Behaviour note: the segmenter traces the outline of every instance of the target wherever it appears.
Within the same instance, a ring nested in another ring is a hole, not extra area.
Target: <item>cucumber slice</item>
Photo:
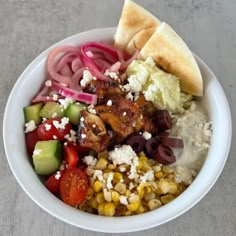
[[[62,147],[62,144],[57,140],[51,140],[47,141],[38,141],[36,144],[33,154],[33,162],[35,169],[36,173],[40,175],[48,175],[52,174],[57,171],[60,167],[61,163]]]
[[[23,110],[24,114],[25,122],[26,123],[32,120],[34,120],[36,124],[40,124],[41,122],[41,118],[39,114],[41,109],[42,109],[43,105],[43,103],[38,103],[36,104],[24,107]]]
[[[40,116],[48,119],[53,118],[60,118],[64,117],[64,111],[63,107],[59,104],[55,102],[47,102],[43,107],[40,112]]]
[[[65,112],[65,116],[68,117],[70,122],[75,125],[78,125],[79,121],[80,113],[81,111],[86,109],[86,105],[82,104],[79,104],[71,103],[67,108]]]

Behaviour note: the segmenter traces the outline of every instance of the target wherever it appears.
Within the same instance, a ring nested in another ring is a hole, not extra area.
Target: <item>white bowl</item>
[[[3,135],[5,150],[9,164],[13,173],[21,186],[30,197],[34,201],[47,212],[69,224],[90,230],[104,232],[129,232],[147,229],[156,226],[160,225],[173,219],[182,214],[191,208],[207,193],[216,181],[220,174],[226,161],[230,147],[232,129],[230,111],[224,92],[217,79],[205,63],[196,56],[197,61],[201,70],[204,80],[204,88],[205,88],[203,100],[207,105],[210,117],[213,122],[213,134],[208,155],[203,167],[195,180],[178,198],[166,205],[156,210],[146,213],[134,216],[120,217],[106,217],[94,215],[77,210],[65,204],[49,192],[40,181],[33,169],[27,155],[24,140],[24,127],[23,107],[29,104],[30,101],[37,91],[45,77],[46,72],[45,67],[45,61],[50,51],[54,48],[61,45],[69,45],[78,46],[88,41],[112,40],[116,29],[114,28],[105,28],[93,30],[75,35],[64,40],[52,46],[37,57],[26,69],[17,81],[10,95],[6,106],[3,125]]]

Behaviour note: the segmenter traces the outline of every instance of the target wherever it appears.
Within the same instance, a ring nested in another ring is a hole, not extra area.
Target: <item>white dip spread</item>
[[[173,126],[171,130],[170,136],[176,136],[179,138],[183,139],[184,144],[184,148],[177,148],[173,149],[176,157],[176,162],[172,164],[175,170],[176,177],[176,181],[181,182],[181,181],[188,185],[192,182],[193,178],[200,170],[205,160],[210,145],[210,141],[212,134],[212,124],[207,115],[206,112],[200,102],[193,101],[191,104],[190,108],[180,115],[175,116],[174,119]]]

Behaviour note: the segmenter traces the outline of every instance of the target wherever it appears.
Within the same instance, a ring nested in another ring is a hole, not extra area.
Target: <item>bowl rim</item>
[[[49,199],[55,203],[51,208],[47,202],[48,201],[44,201],[31,190],[26,187],[27,185],[24,179],[21,178],[14,163],[10,157],[12,155],[6,139],[8,130],[7,118],[14,95],[19,85],[32,68],[36,67],[40,62],[44,60],[48,53],[54,48],[66,42],[71,39],[93,34],[98,33],[108,34],[109,35],[114,36],[116,29],[115,27],[110,27],[108,28],[103,28],[90,30],[70,36],[56,43],[42,52],[30,63],[19,77],[14,85],[8,98],[4,113],[3,124],[3,142],[6,155],[10,168],[21,187],[33,201],[47,212],[57,218],[72,225],[85,229],[99,232],[114,233],[125,233],[143,230],[164,224],[181,215],[187,211],[200,201],[209,191],[215,183],[220,175],[223,169],[229,153],[231,142],[232,130],[232,126],[230,110],[224,91],[216,77],[206,64],[196,55],[194,55],[198,63],[199,64],[206,69],[206,70],[214,80],[219,91],[217,96],[221,97],[224,107],[224,116],[227,121],[226,132],[228,139],[224,149],[224,157],[222,157],[217,169],[211,175],[208,180],[207,184],[204,185],[202,189],[196,192],[193,191],[194,195],[190,192],[198,185],[202,170],[200,172],[191,185],[178,197],[172,202],[156,210],[139,215],[123,217],[107,217],[97,216],[79,211],[78,210],[68,206],[52,195],[44,188],[43,192]],[[185,206],[181,206],[177,204],[183,199],[187,197],[191,196],[191,197]],[[158,214],[159,214],[165,213],[165,218],[156,220]],[[176,210],[173,212],[167,212],[172,206]],[[78,213],[79,220],[71,217]],[[65,217],[62,213],[66,210],[67,216]],[[143,216],[147,218],[147,221],[143,221]],[[129,224],[127,224],[127,219],[129,219]],[[59,210],[54,207],[58,206]],[[105,228],[109,225],[109,229]],[[204,170],[205,163],[203,167]]]

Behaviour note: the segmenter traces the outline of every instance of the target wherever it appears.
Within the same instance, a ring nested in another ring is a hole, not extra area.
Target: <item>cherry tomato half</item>
[[[25,134],[26,146],[27,150],[30,155],[32,155],[36,144],[39,139],[37,132],[37,129],[33,131]]]
[[[56,195],[60,193],[60,180],[63,175],[65,171],[64,170],[60,170],[58,171],[52,175],[47,180],[45,184],[46,188],[52,193]]]
[[[76,168],[77,165],[79,160],[79,156],[75,147],[65,146],[64,147],[64,159],[65,161],[68,165],[68,169],[71,169]]]
[[[89,185],[88,183],[88,179],[86,175],[83,171],[78,168],[74,168],[76,169],[67,169],[61,179],[60,184],[60,192],[62,200],[67,204],[71,206],[76,206],[82,203],[84,200],[86,196],[88,189]]]
[[[62,119],[58,118],[54,118],[47,120],[43,123],[39,125],[37,130],[38,136],[40,140],[51,140],[56,139],[60,141],[64,140],[65,135],[70,134],[70,131],[72,127],[70,123],[67,123],[63,128],[59,127],[56,127],[58,126],[54,124],[62,124]]]

